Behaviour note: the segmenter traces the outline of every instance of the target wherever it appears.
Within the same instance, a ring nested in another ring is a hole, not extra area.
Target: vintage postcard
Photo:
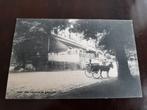
[[[87,19],[32,19],[20,18],[16,20],[16,25],[13,42],[11,58],[9,71],[8,78],[6,94],[6,99],[86,99],[109,98],[131,98],[142,97],[142,92],[141,88],[140,77],[136,48],[135,39],[133,29],[133,25],[132,20],[109,20]]]

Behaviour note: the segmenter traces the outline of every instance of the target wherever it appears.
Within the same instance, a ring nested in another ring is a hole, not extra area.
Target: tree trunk
[[[118,64],[118,78],[123,79],[127,79],[131,77],[132,77],[130,71],[128,64],[127,58],[124,47],[122,46],[118,47],[120,48],[117,47],[116,52],[116,57]]]

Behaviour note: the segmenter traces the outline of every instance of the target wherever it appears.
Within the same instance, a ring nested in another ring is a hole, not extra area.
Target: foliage
[[[99,41],[99,46],[103,45],[101,46],[106,50],[110,50],[107,52],[111,53],[115,53],[118,64],[118,68],[119,76],[123,77],[127,77],[130,75],[130,71],[128,66],[127,57],[125,51],[126,48],[131,49],[133,50],[135,46],[134,44],[135,44],[133,36],[132,24],[131,21],[127,21],[125,20],[119,21],[99,20],[82,20],[84,21],[80,21],[75,25],[75,29],[73,29],[73,31],[77,31],[84,32],[85,38],[87,39],[91,38],[96,39],[100,36],[96,36],[96,35],[98,32],[102,32],[101,33],[106,31],[107,34],[104,35],[101,41],[100,43]],[[124,70],[127,72],[123,73],[123,71]]]
[[[45,19],[17,19],[16,28],[14,37],[14,41],[13,45],[14,49],[14,56],[16,60],[17,65],[23,67],[21,68],[25,68],[25,64],[28,63],[32,63],[36,68],[40,65],[44,66],[47,61],[48,43],[48,38],[49,38],[51,34],[51,30],[56,27],[60,28],[58,29],[63,29],[66,27],[67,21],[68,20],[54,20],[54,21],[50,19],[51,20]],[[37,65],[38,63],[42,63],[38,65]]]

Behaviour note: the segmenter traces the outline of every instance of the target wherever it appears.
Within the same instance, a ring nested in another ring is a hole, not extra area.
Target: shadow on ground
[[[128,80],[118,79],[117,79],[109,81],[105,81],[101,83],[92,84],[92,85],[75,89],[71,90],[67,92],[61,93],[57,93],[56,95],[47,97],[47,98],[60,99],[72,99],[70,98],[74,99],[81,98],[79,99],[83,98],[81,99],[88,98],[127,98],[131,97],[129,98],[138,97],[142,97],[142,93],[141,88],[140,81],[138,77],[134,77],[130,78],[126,79]]]

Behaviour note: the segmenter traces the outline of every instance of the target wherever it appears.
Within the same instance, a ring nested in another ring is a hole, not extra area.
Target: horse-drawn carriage
[[[104,72],[108,73],[107,74],[107,78],[109,78],[109,72],[110,68],[113,68],[113,63],[106,60],[103,62],[91,62],[91,58],[88,64],[86,64],[85,74],[88,78],[92,78],[92,77],[97,79],[100,78],[104,78],[102,74]]]

